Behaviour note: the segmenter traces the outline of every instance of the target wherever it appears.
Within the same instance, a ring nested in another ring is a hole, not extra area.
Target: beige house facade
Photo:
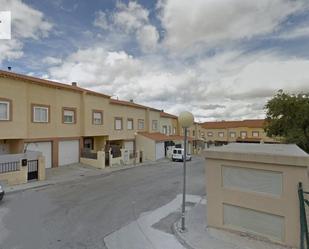
[[[298,248],[300,240],[300,217],[298,193],[298,185],[300,181],[307,190],[308,186],[308,179],[307,168],[309,164],[309,155],[295,145],[287,144],[263,144],[241,143],[234,143],[225,146],[215,147],[205,151],[205,162],[207,201],[207,215],[208,229],[215,228],[224,229],[239,232],[273,242],[283,244],[294,248]]]
[[[160,110],[135,103],[131,101],[125,101],[114,99],[107,95],[81,88],[74,82],[70,85],[50,81],[6,71],[0,71],[0,156],[24,153],[31,151],[40,152],[45,158],[45,167],[50,168],[80,162],[80,158],[96,160],[100,156],[100,162],[94,161],[93,165],[103,168],[111,163],[123,162],[122,153],[127,153],[128,161],[132,162],[132,157],[136,158],[135,162],[140,162],[144,160],[155,160],[166,154],[167,147],[172,143],[168,141],[183,140],[177,117]],[[149,143],[136,138],[141,133],[146,134],[156,133],[171,136],[149,151],[147,147]],[[103,152],[106,154],[98,156],[97,152]],[[160,157],[156,151],[161,150]]]
[[[231,121],[225,121],[205,122],[200,125],[202,129],[201,133],[206,140],[213,143],[218,144],[226,144],[232,142],[259,143],[263,142],[264,143],[277,143],[280,141],[276,139],[268,137],[264,130],[265,120],[261,119],[257,119],[253,120]]]

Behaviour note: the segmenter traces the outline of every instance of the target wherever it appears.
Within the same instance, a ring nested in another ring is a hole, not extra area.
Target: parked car
[[[5,193],[2,185],[0,183],[0,202],[2,200]]]
[[[184,149],[180,148],[174,148],[173,150],[172,157],[172,161],[183,161],[185,157],[184,154]],[[186,161],[191,161],[192,158],[190,154],[187,154],[186,157]]]

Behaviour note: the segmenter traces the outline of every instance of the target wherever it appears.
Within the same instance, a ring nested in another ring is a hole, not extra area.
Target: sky
[[[12,38],[8,40],[0,40],[0,69],[6,69],[10,65],[15,72],[66,83],[77,82],[79,86],[107,94],[123,100],[130,100],[169,112],[176,115],[185,110],[192,112],[197,121],[230,120],[261,118],[265,116],[264,104],[280,89],[292,93],[309,92],[309,0],[192,0],[188,1],[172,0],[141,0],[137,1],[121,0],[0,0],[0,11],[11,11],[12,19]]]

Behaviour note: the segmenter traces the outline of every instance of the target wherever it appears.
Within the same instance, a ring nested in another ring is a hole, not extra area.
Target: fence
[[[95,152],[90,151],[92,150],[87,149],[83,149],[81,153],[81,157],[91,159],[97,159],[97,153]]]
[[[20,161],[11,161],[13,162],[8,162],[0,163],[0,174],[3,173],[11,172],[16,171],[18,171],[20,168]]]
[[[300,210],[300,249],[309,249],[309,241],[308,228],[306,212],[306,205],[309,206],[309,200],[308,200],[304,197],[305,193],[307,196],[309,193],[309,192],[303,190],[302,184],[303,183],[299,182],[298,189],[299,204]]]

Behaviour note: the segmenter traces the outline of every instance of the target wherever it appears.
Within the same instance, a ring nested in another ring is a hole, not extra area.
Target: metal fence
[[[0,163],[0,174],[3,173],[18,171],[20,170],[20,161],[14,161],[10,162],[6,162]]]
[[[91,152],[91,150],[87,149],[83,149],[81,153],[81,157],[91,159],[97,159],[97,153],[95,152]]]
[[[299,204],[300,210],[300,249],[309,249],[309,241],[308,228],[306,210],[306,206],[309,206],[309,200],[305,198],[306,197],[304,196],[309,194],[309,192],[303,190],[302,184],[303,183],[299,182],[298,189]]]

